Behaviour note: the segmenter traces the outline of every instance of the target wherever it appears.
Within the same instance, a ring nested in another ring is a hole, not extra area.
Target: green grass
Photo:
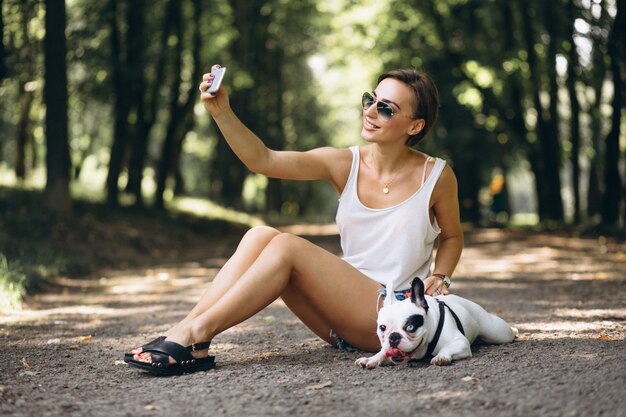
[[[56,287],[58,277],[77,278],[88,277],[103,268],[126,268],[136,266],[153,265],[158,262],[179,262],[194,248],[205,248],[200,257],[230,253],[231,238],[237,237],[237,241],[250,226],[263,223],[259,218],[229,210],[216,205],[191,199],[184,199],[165,211],[127,207],[111,208],[101,204],[75,198],[72,217],[61,219],[46,211],[41,190],[18,187],[0,185],[0,311],[19,308],[21,300],[27,295],[35,294]]]
[[[2,254],[0,254],[0,312],[20,308],[22,299],[25,293],[25,285],[26,277],[17,266],[9,263],[6,257]]]

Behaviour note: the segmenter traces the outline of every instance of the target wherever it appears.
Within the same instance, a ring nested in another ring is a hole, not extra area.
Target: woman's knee
[[[241,243],[246,243],[250,242],[258,244],[266,245],[275,237],[282,233],[276,229],[272,227],[266,226],[255,226],[248,230],[242,239]]]
[[[268,250],[270,250],[274,257],[283,259],[285,261],[292,259],[296,256],[302,246],[302,243],[307,241],[300,237],[289,233],[282,232],[273,237],[267,246]]]

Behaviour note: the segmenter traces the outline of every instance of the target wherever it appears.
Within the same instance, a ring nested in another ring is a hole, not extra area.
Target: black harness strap
[[[459,318],[453,310],[446,304],[443,301],[437,300],[438,302],[448,308],[448,309],[452,315],[456,323],[458,330],[464,335],[465,335],[463,327],[461,322]]]
[[[438,342],[442,332],[445,320],[445,307],[447,307],[454,319],[456,323],[458,330],[464,335],[465,335],[463,327],[460,320],[454,311],[446,304],[438,299],[436,299],[439,305],[440,318],[438,324],[434,337],[428,346],[427,351],[424,357],[426,358],[431,357]]]

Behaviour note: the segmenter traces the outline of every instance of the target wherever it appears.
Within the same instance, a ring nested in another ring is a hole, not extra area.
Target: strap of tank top
[[[424,165],[423,173],[422,177],[421,186],[423,186],[425,182],[426,178],[426,174],[427,168],[429,163],[433,158],[429,156],[425,162]]]

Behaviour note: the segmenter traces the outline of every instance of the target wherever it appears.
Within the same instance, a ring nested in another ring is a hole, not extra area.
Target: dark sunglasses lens
[[[375,101],[374,97],[370,94],[366,92],[366,93],[363,94],[362,99],[362,106],[364,109],[368,109]]]
[[[379,102],[377,105],[377,110],[380,117],[385,120],[390,120],[393,115],[393,109],[387,104],[383,102]]]

